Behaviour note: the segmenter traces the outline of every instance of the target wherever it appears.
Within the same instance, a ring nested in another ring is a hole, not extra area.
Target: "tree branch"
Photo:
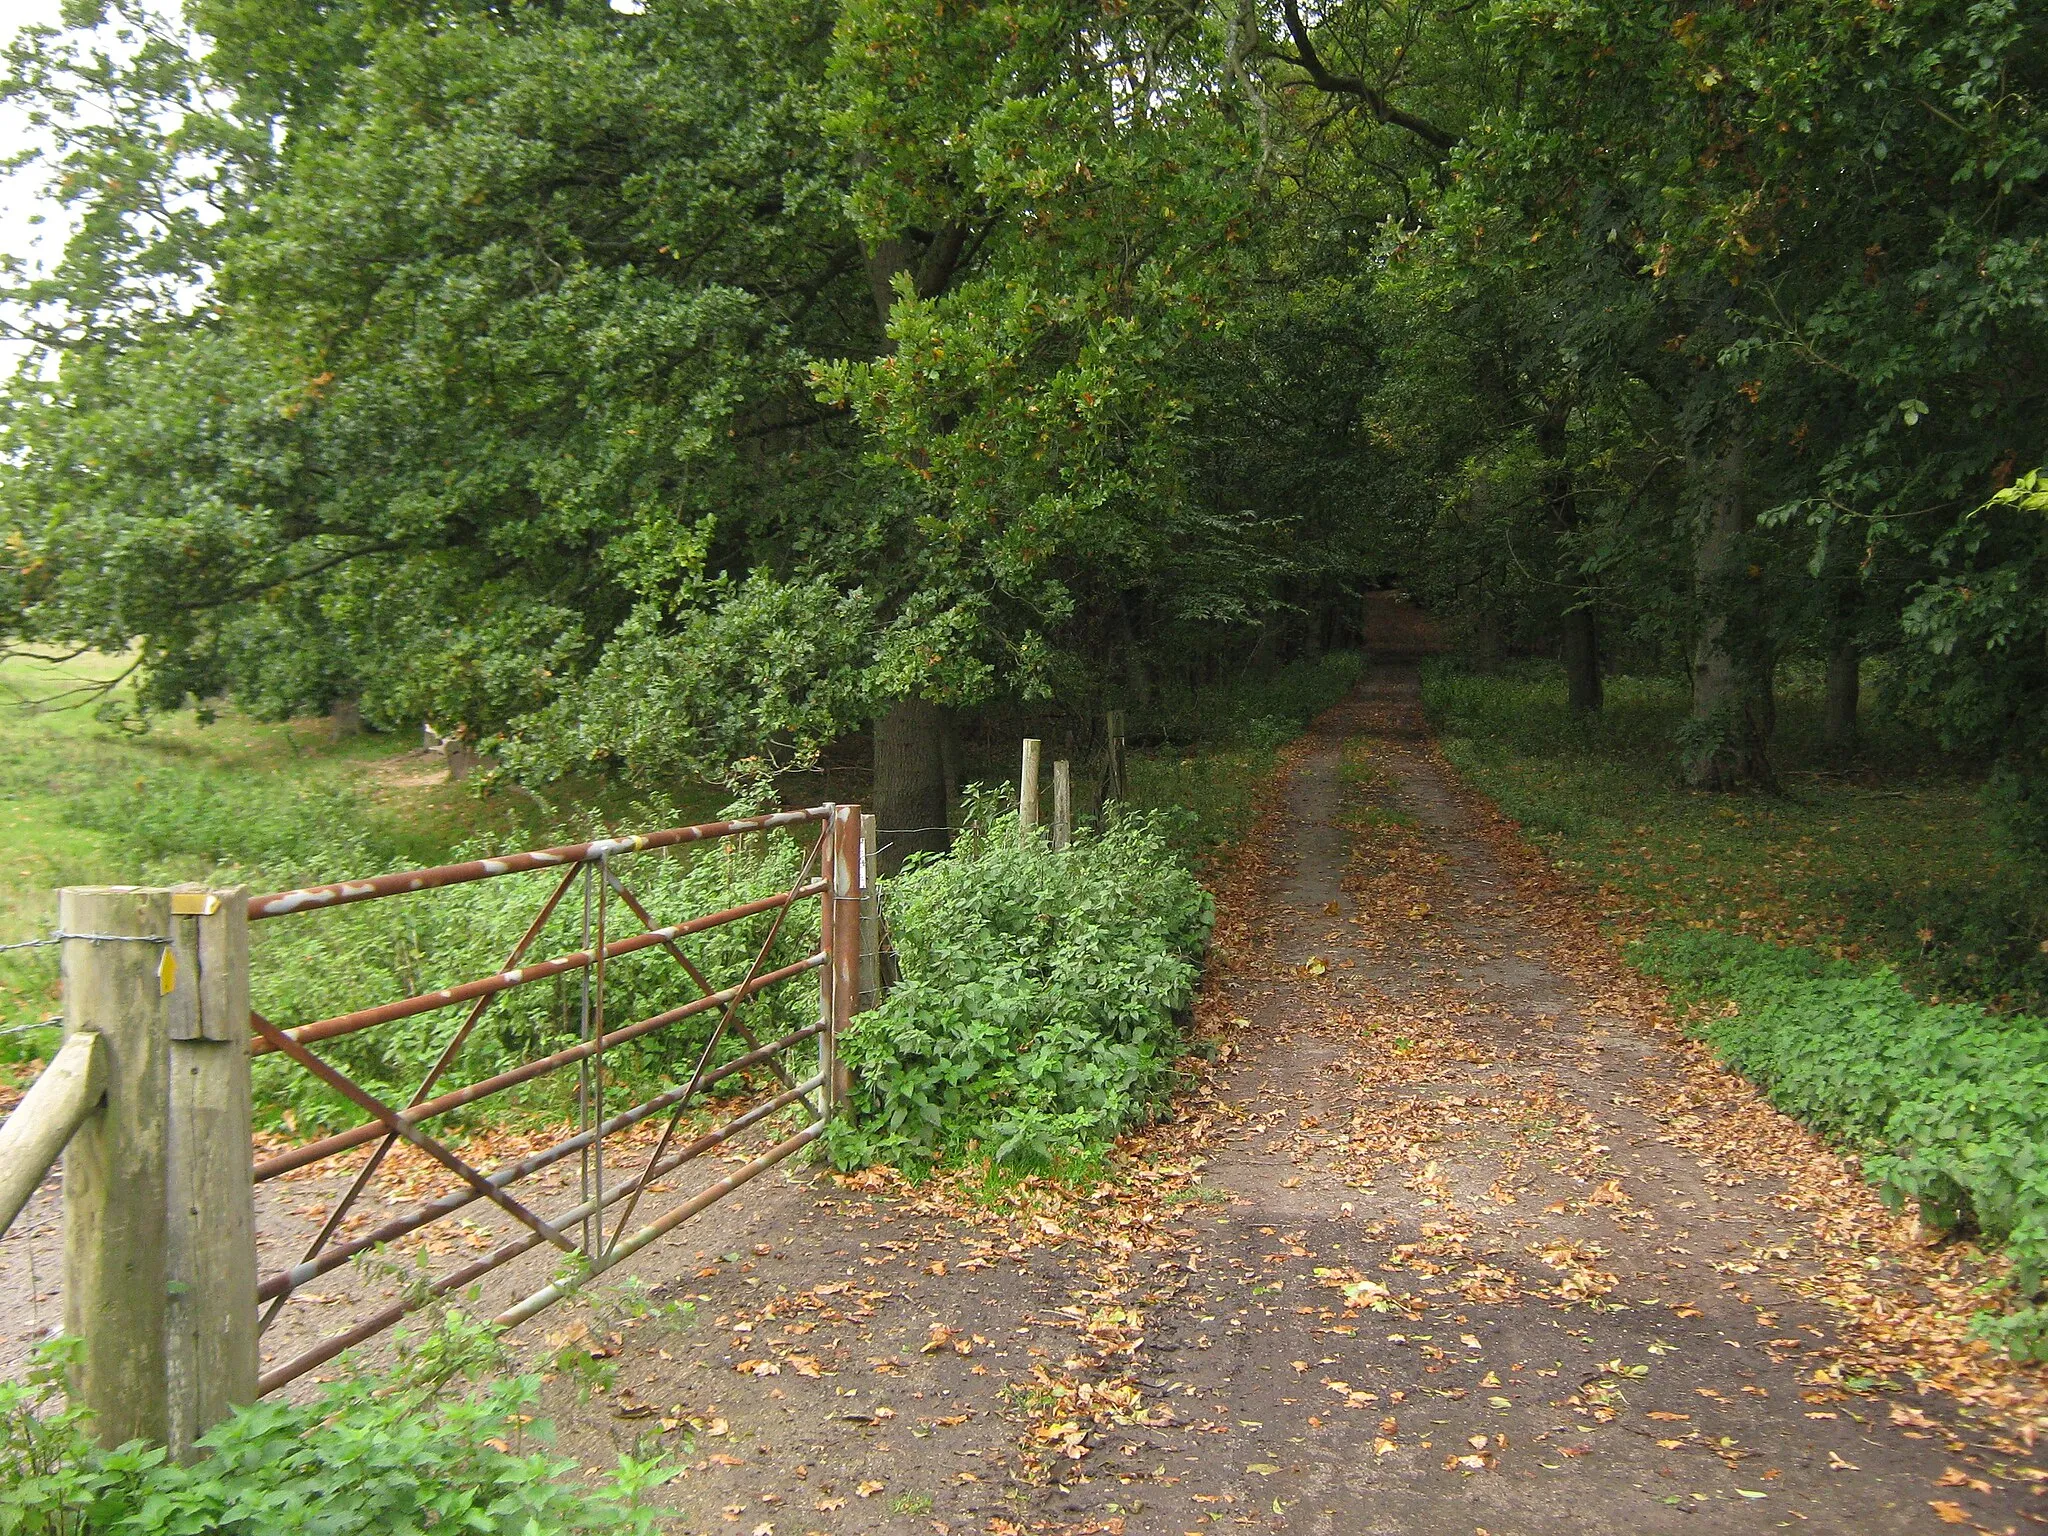
[[[1446,155],[1459,143],[1459,136],[1391,103],[1383,92],[1357,75],[1337,75],[1328,69],[1315,47],[1296,0],[1281,0],[1282,18],[1297,53],[1280,57],[1304,70],[1317,88],[1327,93],[1350,95],[1363,102],[1379,122],[1404,129]]]

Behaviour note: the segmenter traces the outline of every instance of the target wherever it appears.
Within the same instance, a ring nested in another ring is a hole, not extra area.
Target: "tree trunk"
[[[1837,642],[1829,656],[1827,665],[1824,737],[1827,747],[1842,752],[1853,751],[1857,744],[1862,652],[1853,639]]]
[[[939,707],[919,697],[894,701],[874,724],[874,813],[878,819],[879,848],[878,861],[885,876],[899,872],[906,857],[915,852],[943,852],[949,845],[944,747],[945,715]]]
[[[1692,711],[1683,746],[1684,778],[1695,789],[1728,790],[1748,785],[1775,788],[1767,753],[1771,724],[1767,651],[1743,549],[1748,528],[1745,492],[1746,454],[1739,433],[1730,435],[1710,459],[1695,458],[1689,466],[1691,480],[1701,493],[1700,525],[1695,554],[1695,596],[1702,611],[1692,657]]]
[[[1576,715],[1600,712],[1605,699],[1599,665],[1597,624],[1590,591],[1582,588],[1562,620],[1562,660],[1567,679],[1569,712]],[[1537,422],[1537,445],[1549,463],[1547,497],[1551,521],[1565,548],[1579,521],[1575,482],[1569,455],[1569,431],[1570,399],[1568,395]],[[1569,579],[1577,580],[1581,573],[1576,568],[1562,573]]]
[[[914,852],[943,852],[950,846],[949,805],[957,790],[958,760],[949,713],[923,698],[894,701],[873,725],[873,797],[880,841],[878,860],[883,875],[897,874],[905,858]],[[893,285],[897,274],[910,272],[918,296],[932,299],[951,283],[965,248],[968,231],[961,225],[948,225],[921,244],[900,237],[878,240],[866,253],[870,287],[885,354],[895,349],[886,332],[896,294]]]
[[[948,815],[941,819],[950,824],[953,810],[959,804],[961,791],[960,721],[957,711],[945,708],[941,713],[940,736],[943,793]]]
[[[1562,656],[1568,691],[1568,708],[1573,715],[1597,713],[1603,708],[1604,692],[1599,659],[1596,617],[1591,605],[1582,605],[1567,612],[1563,617]]]

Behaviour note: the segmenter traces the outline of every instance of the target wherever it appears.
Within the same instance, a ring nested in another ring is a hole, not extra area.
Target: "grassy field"
[[[93,702],[78,690],[119,675],[118,659],[91,656],[58,666],[17,658],[0,662],[0,944],[43,936],[55,926],[56,888],[72,884],[172,881],[236,873],[285,881],[435,859],[460,842],[489,835],[522,842],[549,817],[533,798],[511,792],[484,796],[444,783],[437,762],[411,753],[417,740],[365,734],[337,743],[324,719],[265,724],[231,713],[204,727],[187,716],[159,720],[143,733],[97,718]],[[18,1028],[48,1017],[57,1007],[55,951],[36,950],[0,955],[0,1026]]]
[[[1424,702],[1448,756],[1469,781],[1496,801],[1557,864],[1593,886],[1606,910],[1814,947],[1833,958],[1894,963],[1921,994],[2039,1010],[2048,994],[2041,897],[2004,854],[1979,799],[1979,779],[1968,765],[1950,760],[1907,726],[1866,714],[1863,751],[1847,762],[1832,759],[1819,742],[1819,697],[1795,678],[1780,700],[1781,728],[1774,752],[1783,794],[1707,795],[1680,786],[1671,741],[1687,705],[1681,683],[1626,677],[1610,680],[1607,711],[1589,722],[1569,718],[1559,670],[1539,664],[1481,676],[1441,663],[1425,674]]]

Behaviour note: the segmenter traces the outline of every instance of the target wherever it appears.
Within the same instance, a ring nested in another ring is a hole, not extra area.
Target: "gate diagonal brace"
[[[575,1244],[541,1216],[499,1188],[439,1142],[405,1121],[401,1115],[313,1054],[262,1016],[252,1014],[252,1023],[271,1043],[376,1118],[380,1123],[450,1169],[481,1194],[564,1251],[573,1254],[581,1252]]]
[[[622,884],[607,862],[602,867],[602,873],[608,885],[622,900],[647,932],[658,931],[658,926],[633,893]],[[673,938],[664,938],[661,945],[682,967],[704,996],[711,996],[717,991],[699,967],[690,960]],[[735,1012],[731,1024],[754,1049],[760,1048],[760,1040]],[[767,1064],[770,1071],[786,1088],[793,1081],[780,1062],[771,1058]]]

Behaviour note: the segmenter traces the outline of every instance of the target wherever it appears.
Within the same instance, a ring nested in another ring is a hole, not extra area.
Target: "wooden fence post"
[[[880,893],[875,883],[878,834],[877,816],[864,813],[861,817],[861,918],[859,1010],[864,1011],[875,1006],[881,1000],[880,913]]]
[[[108,1448],[136,1438],[163,1444],[169,1432],[166,1361],[168,1054],[165,997],[177,981],[170,945],[170,892],[123,887],[70,887],[59,894],[66,1035],[94,1029],[102,1037],[106,1066],[106,1105],[73,1136],[64,1156],[64,1329],[84,1346],[71,1381],[72,1397],[93,1413],[93,1434]]]
[[[1122,798],[1127,791],[1126,777],[1125,714],[1120,710],[1108,712],[1106,720],[1107,734],[1107,756],[1104,795],[1105,802]]]
[[[249,955],[246,888],[215,892],[191,887],[171,892],[172,956],[178,975],[166,1001],[169,1021],[167,1316],[168,1444],[174,1456],[189,1460],[199,1437],[238,1405],[255,1401],[258,1369],[257,1317],[252,1301],[256,1285],[251,1124]]]
[[[1064,850],[1071,841],[1073,820],[1071,765],[1069,760],[1061,759],[1054,763],[1053,801],[1053,816],[1051,836],[1052,847],[1056,850]]]
[[[1019,804],[1019,828],[1028,831],[1040,826],[1039,790],[1041,743],[1037,738],[1025,738],[1022,745]]]
[[[84,1344],[72,1391],[93,1412],[96,1437],[108,1447],[138,1438],[167,1445],[179,1459],[190,1459],[196,1440],[234,1406],[256,1398],[257,1360],[248,1034],[247,893],[77,886],[60,893],[67,1033],[97,1032],[106,1058],[106,1106],[79,1129],[65,1155],[65,1330]]]

